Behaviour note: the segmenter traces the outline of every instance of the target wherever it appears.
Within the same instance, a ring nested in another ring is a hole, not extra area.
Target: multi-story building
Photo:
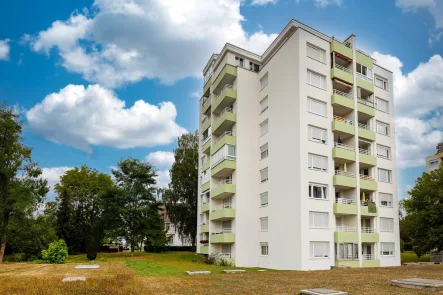
[[[220,253],[238,266],[296,270],[327,269],[334,266],[368,267],[400,265],[400,258],[394,124],[393,75],[368,55],[356,48],[356,37],[352,35],[344,41],[340,41],[292,19],[262,56],[227,43],[220,53],[212,55],[204,69],[204,85],[200,108],[200,146],[198,220],[198,254]]]
[[[442,142],[437,145],[437,153],[431,156],[428,156],[426,159],[427,171],[428,173],[438,168],[439,167],[441,162],[443,162],[443,142]]]
[[[191,246],[191,241],[185,237],[182,237],[178,232],[175,224],[171,222],[171,221],[164,206],[161,206],[160,209],[159,213],[164,221],[167,240],[168,240],[168,246]]]

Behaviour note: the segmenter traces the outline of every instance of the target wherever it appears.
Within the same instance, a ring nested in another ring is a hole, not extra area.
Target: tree
[[[174,223],[179,234],[184,238],[190,239],[194,248],[196,246],[197,224],[197,208],[198,186],[198,132],[193,133],[183,134],[178,140],[178,148],[174,150],[175,157],[175,161],[170,171],[171,181],[167,189],[163,193],[163,198],[168,215],[172,223]]]
[[[57,201],[58,205],[56,214],[57,234],[66,241],[69,252],[87,252],[90,259],[95,257],[104,234],[104,230],[106,223],[106,218],[104,196],[115,187],[111,177],[107,174],[99,172],[82,165],[81,169],[77,167],[68,171],[60,178],[60,182],[54,187],[57,194]]]
[[[409,198],[405,199],[403,203],[406,211],[408,220],[407,229],[414,251],[419,256],[432,251],[443,251],[443,164],[440,168],[428,173],[424,173],[417,179],[414,187],[409,193]]]
[[[157,227],[152,226],[152,221],[158,221],[159,215],[159,203],[154,197],[157,174],[151,164],[131,158],[119,161],[117,170],[112,170],[116,183],[120,190],[121,200],[120,198],[121,205],[120,216],[121,228],[126,240],[130,244],[131,252],[131,257],[133,257],[136,246],[145,241],[149,233],[150,237],[154,234],[160,237],[164,232],[164,224],[160,231]]]
[[[22,129],[22,123],[12,107],[8,107],[5,102],[0,104],[0,247],[0,262],[3,262],[3,257],[8,239],[11,219],[22,217],[35,211],[39,203],[43,202],[45,196],[49,189],[46,181],[40,177],[42,172],[32,160],[31,155],[31,149],[23,144]]]

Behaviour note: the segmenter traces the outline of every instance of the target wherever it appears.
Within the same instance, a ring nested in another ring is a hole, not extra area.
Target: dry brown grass
[[[150,277],[143,277],[135,275],[122,261],[101,263],[101,270],[76,270],[73,263],[58,265],[14,264],[0,265],[0,294],[37,294],[41,295],[50,294],[115,294],[119,295],[140,294],[278,294],[299,294],[301,289],[324,287],[346,291],[350,294],[364,294],[368,295],[377,294],[429,294],[429,291],[419,291],[390,286],[390,280],[395,279],[417,277],[443,280],[443,266],[438,265],[420,266],[406,266],[389,268],[355,269],[342,269],[327,271],[319,271],[301,272],[297,271],[277,272],[256,272],[241,274],[214,274],[203,276],[175,276],[171,275]],[[61,279],[67,276],[78,276],[87,275],[87,282],[80,282],[62,283]],[[430,294],[443,294],[442,290]]]

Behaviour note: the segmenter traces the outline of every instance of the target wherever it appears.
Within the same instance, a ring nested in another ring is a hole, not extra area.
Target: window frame
[[[249,61],[249,70],[257,73],[260,71],[260,65],[255,63],[251,61]],[[257,67],[257,71],[255,71],[255,67]],[[251,68],[252,66],[252,70]]]
[[[244,58],[237,56],[235,56],[235,60],[236,66],[244,68]]]
[[[382,168],[378,168],[377,173],[377,179],[379,182],[388,183],[392,183],[392,170]],[[385,181],[381,180],[380,176],[380,172],[382,171],[386,171],[387,173],[388,181]]]
[[[377,144],[377,149],[376,154],[377,152],[377,157],[380,158],[384,159],[391,160],[392,156],[391,149],[391,147],[383,145]],[[384,155],[379,154],[379,150],[380,146],[382,149],[386,149],[387,151],[388,156],[386,157],[384,157]]]
[[[269,256],[269,246],[268,242],[260,242],[260,256]],[[263,250],[265,249],[265,254],[263,254]]]
[[[267,215],[266,217],[262,217],[258,218],[260,219],[260,232],[268,232],[269,228],[269,220]],[[263,227],[263,223],[265,220],[266,228],[264,231]]]
[[[326,241],[310,241],[309,252],[309,258],[312,259],[329,259],[330,257],[330,242]],[[327,255],[325,256],[316,256],[315,253],[315,244],[321,244],[319,243],[328,245],[327,246]]]
[[[269,83],[269,81],[268,72],[266,72],[260,79],[260,86],[261,90],[259,91],[261,91],[267,87]],[[265,78],[266,80],[266,85],[263,86],[263,82]]]
[[[263,121],[260,125],[260,133],[261,135],[259,136],[263,136],[269,132],[269,120],[267,119]],[[263,132],[263,128],[266,124],[266,130],[267,131]]]
[[[393,257],[395,256],[395,243],[393,242],[380,242],[380,256],[384,256]],[[384,251],[383,247],[387,245],[391,245],[390,246],[388,250],[392,250],[390,251]],[[388,252],[390,254],[383,254],[384,252]]]
[[[378,75],[374,75],[374,85],[377,87],[386,91],[389,91],[388,83],[388,79],[385,78]],[[383,87],[380,87],[376,82],[377,80],[381,81],[383,83]]]
[[[268,167],[266,167],[260,170],[260,183],[264,183],[268,181],[269,179],[268,171]],[[262,178],[263,174],[261,173],[265,172],[266,170],[266,178],[264,179]]]
[[[307,71],[307,84],[314,87],[327,91],[327,80],[326,76],[316,72],[309,69]],[[319,80],[322,81],[323,81],[324,86],[323,88],[320,82],[320,86],[318,86],[314,84],[312,84],[312,77],[311,75],[317,76],[324,80]]]
[[[431,159],[433,160],[429,160],[429,167],[432,168],[437,167],[439,166],[439,162],[438,159]]]
[[[376,133],[386,136],[390,137],[391,131],[390,124],[377,120],[376,121]],[[382,128],[385,128],[386,132],[386,134],[384,133],[380,133],[379,130],[379,124],[386,125]]]
[[[328,114],[327,107],[327,103],[323,101],[310,97],[308,97],[308,111],[309,113],[317,115],[323,117],[327,118]],[[320,110],[320,113],[314,112],[311,108],[311,102],[317,103],[321,105],[321,108],[322,110],[324,106],[324,113],[323,115]]]
[[[309,199],[318,200],[322,200],[326,201],[329,200],[328,191],[328,186],[327,184],[323,184],[317,183],[309,182],[308,187],[308,193]],[[325,190],[323,189],[326,189],[326,194],[325,198],[321,197],[322,198],[318,198],[314,197],[314,189],[313,191],[314,186],[322,188],[320,189],[322,196],[324,196]]]
[[[379,205],[380,207],[393,208],[393,194],[379,192]],[[388,200],[386,205],[383,204],[382,196],[389,196],[390,198],[390,200]]]
[[[380,217],[380,232],[394,232],[394,218],[390,218]],[[386,220],[389,221],[389,229],[383,229],[383,224],[382,220]]]
[[[266,95],[260,102],[260,110],[261,110],[260,114],[264,113],[269,107],[268,102],[268,95]],[[265,108],[263,108],[263,102],[266,102],[266,104]]]
[[[266,207],[269,205],[269,201],[268,197],[269,199],[268,191],[265,192],[261,193],[260,194],[260,207]],[[263,202],[263,196],[266,196],[266,203]]]
[[[376,109],[380,111],[388,114],[390,113],[389,110],[390,108],[389,101],[378,97],[374,97],[376,98]],[[386,103],[386,110],[381,109],[377,106],[379,106],[379,101],[382,101]]]
[[[322,48],[311,43],[307,42],[306,45],[307,50],[305,51],[307,52],[306,56],[321,63],[326,64],[326,50],[325,50]],[[309,55],[309,51],[308,47],[313,48],[311,49],[316,50],[322,54],[319,55],[321,55],[323,60],[319,59],[315,58],[317,57],[311,56]]]
[[[319,229],[328,230],[329,228],[329,214],[328,212],[310,211],[309,212],[309,228],[312,229]],[[317,220],[325,217],[327,218],[325,219],[327,224],[323,226],[317,226],[315,225],[316,215],[323,215],[323,217],[317,217]]]
[[[318,127],[312,125],[308,125],[308,140],[313,142],[327,145],[328,141],[328,133],[326,129]],[[317,140],[312,136],[313,134],[313,132],[311,132],[315,129],[321,130],[319,131],[322,132],[322,138],[324,133],[325,138],[324,142],[322,139],[318,140]]]
[[[268,147],[268,143],[263,144],[260,148],[260,160],[264,160],[265,159],[269,156]],[[262,150],[262,148],[267,148],[264,150]]]
[[[308,156],[308,169],[311,170],[323,172],[327,172],[328,170],[328,158],[329,157],[325,156],[314,154],[309,153]],[[323,168],[318,169],[314,167],[314,158],[317,157],[322,158],[322,164],[325,163],[325,168],[321,167]],[[312,156],[312,160],[311,162],[311,158]]]

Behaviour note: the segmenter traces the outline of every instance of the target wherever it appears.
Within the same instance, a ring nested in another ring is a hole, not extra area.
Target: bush
[[[231,267],[235,265],[233,263],[232,261],[227,259],[222,258],[217,261],[217,265],[222,266],[227,266]]]
[[[64,240],[57,240],[59,241],[52,242],[47,250],[43,250],[42,253],[42,258],[52,264],[64,264],[68,256],[68,249],[66,244]]]
[[[23,262],[27,260],[26,254],[24,253],[17,253],[13,254],[14,261],[17,262]]]
[[[213,253],[209,255],[206,255],[204,258],[204,263],[206,264],[213,265],[217,264],[217,263],[220,259],[220,255],[217,253]]]

